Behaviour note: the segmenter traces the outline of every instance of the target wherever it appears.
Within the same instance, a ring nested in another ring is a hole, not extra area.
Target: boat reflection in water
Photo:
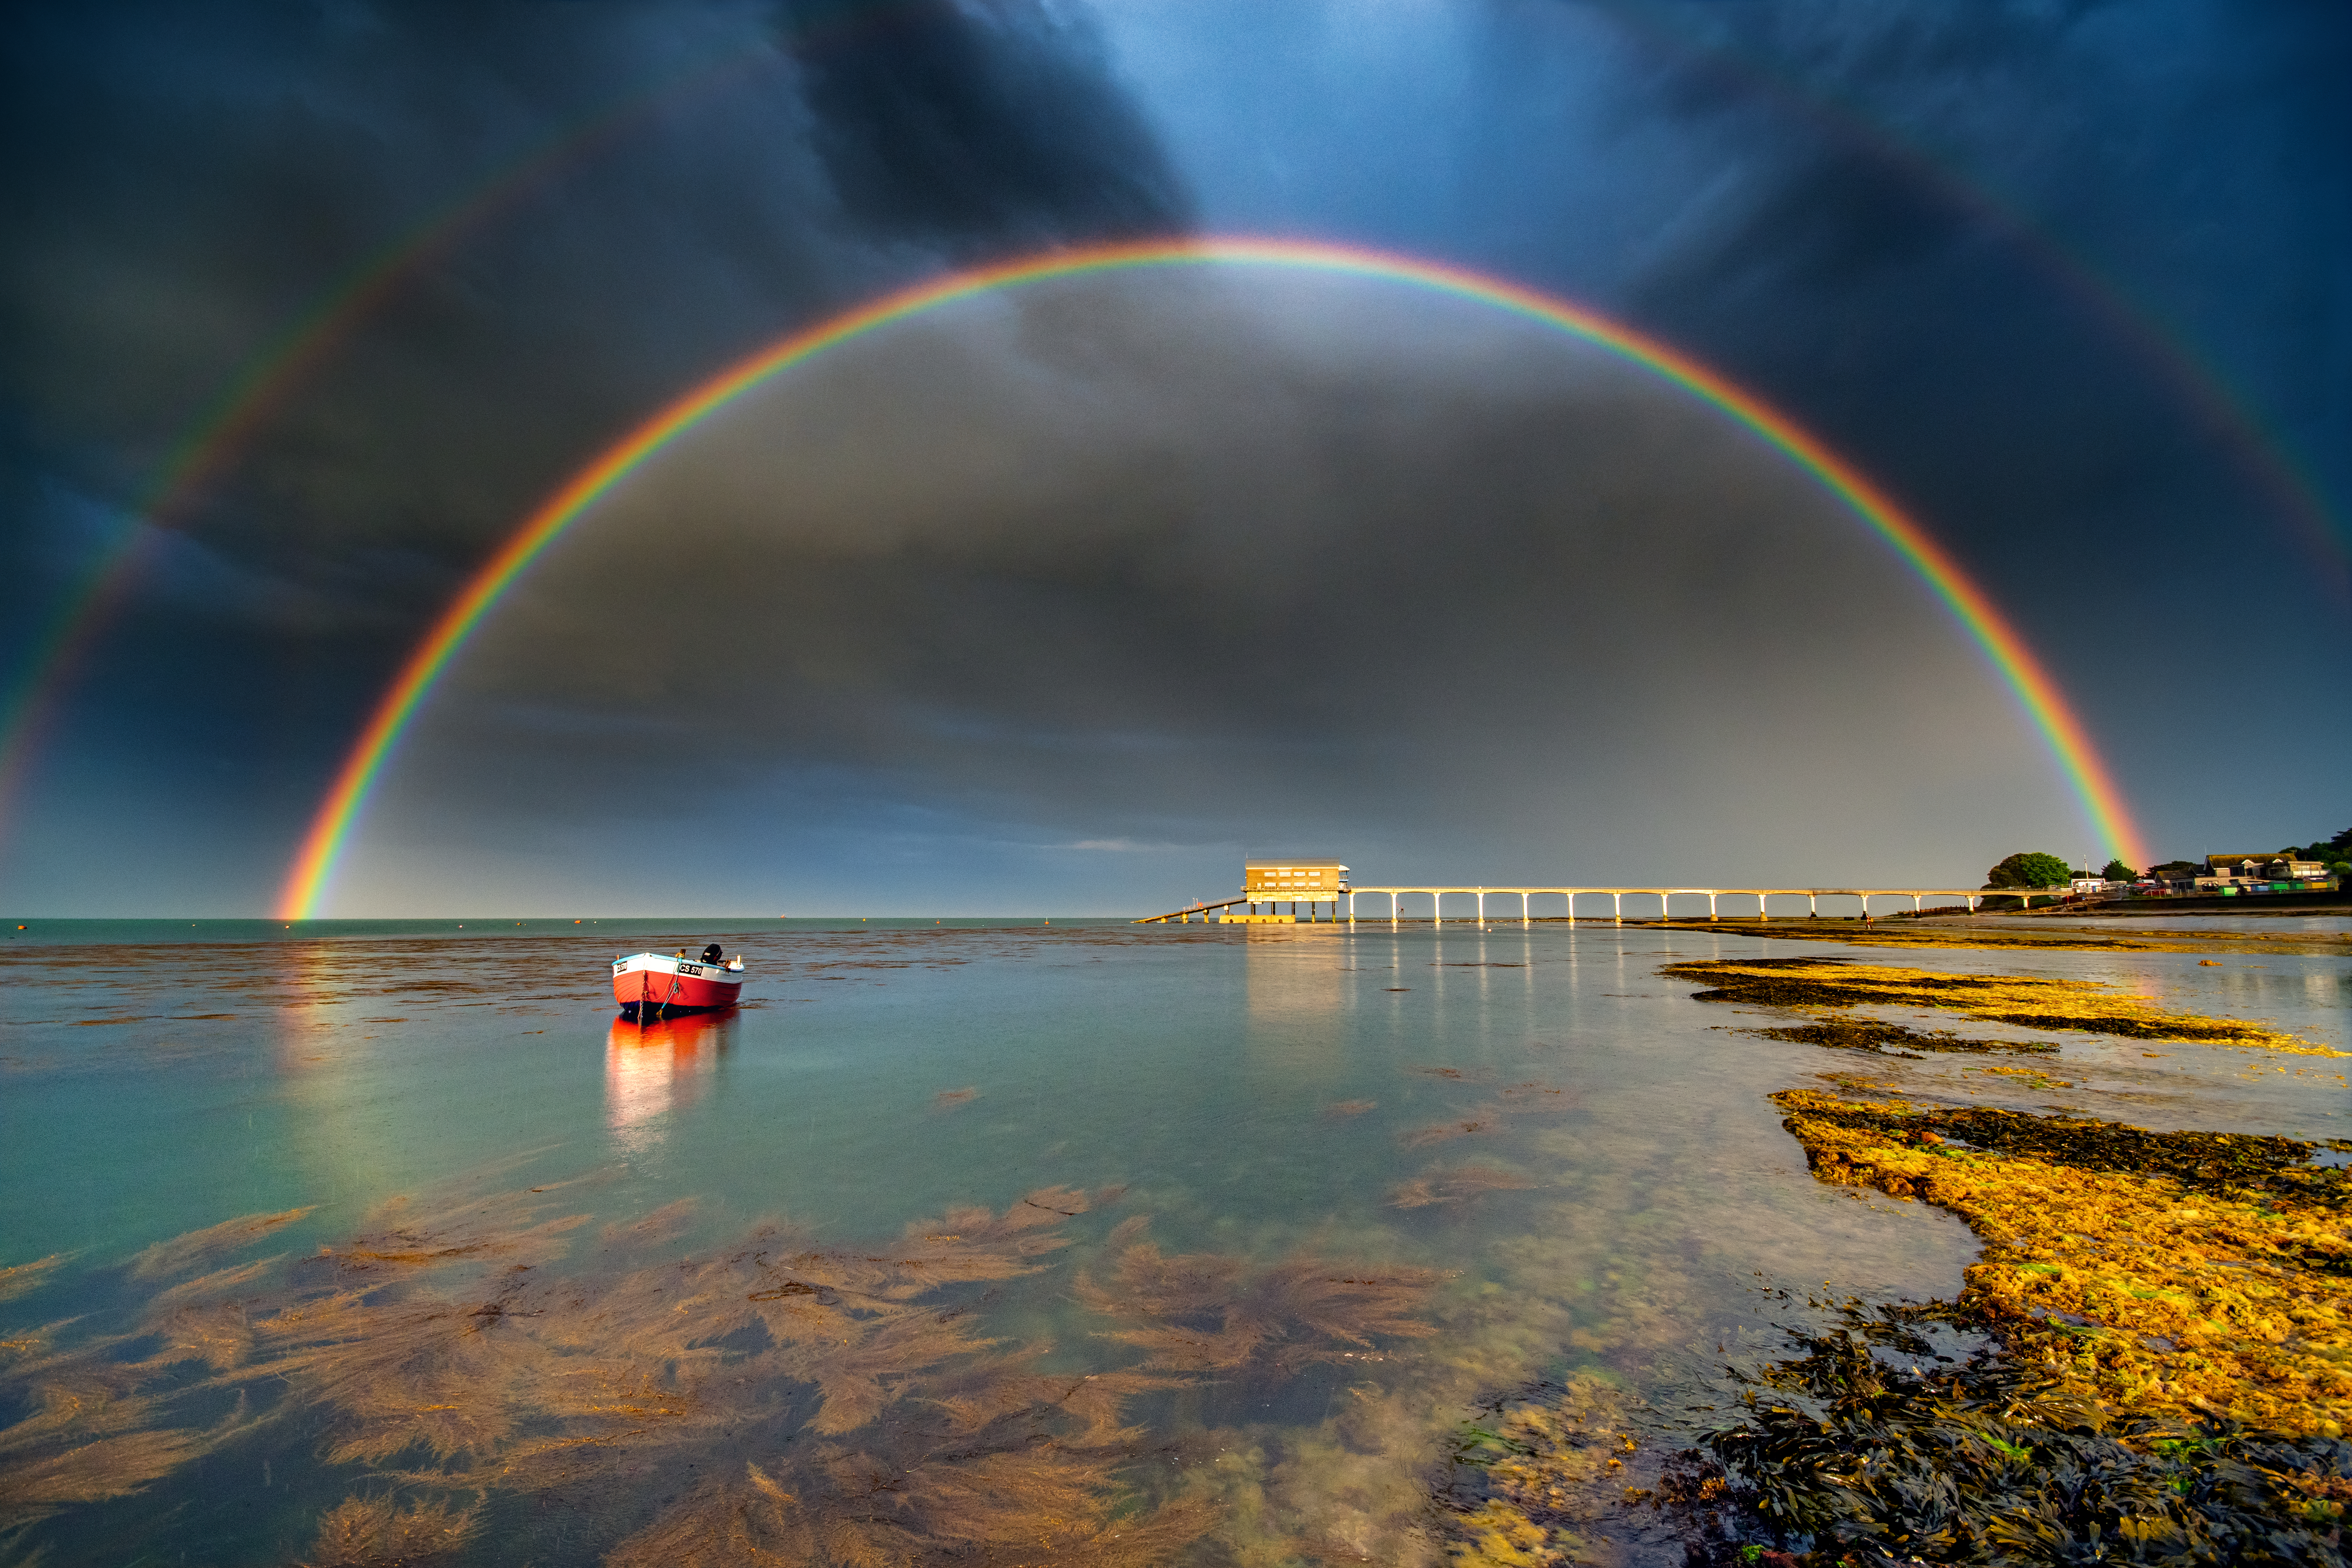
[[[642,1152],[657,1144],[667,1131],[663,1117],[698,1102],[714,1078],[719,1061],[731,1041],[738,1018],[732,1012],[685,1014],[642,1024],[617,1016],[607,1028],[605,1076],[605,1119],[608,1126],[632,1151]]]

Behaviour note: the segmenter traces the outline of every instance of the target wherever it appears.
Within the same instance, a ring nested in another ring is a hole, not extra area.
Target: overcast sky
[[[1585,303],[1680,348],[1780,406],[1900,498],[2000,604],[2073,700],[2158,854],[2273,847],[2352,826],[2352,611],[2340,515],[2352,502],[2352,14],[2324,4],[1574,4],[1565,0],[1023,0],[857,4],[29,5],[5,51],[0,540],[16,609],[0,628],[7,691],[48,669],[0,817],[0,906],[26,914],[250,913],[268,908],[333,771],[408,648],[533,505],[643,417],[767,341],[929,276],[1102,239],[1256,233],[1376,247],[1477,269]],[[1653,374],[1517,317],[1388,282],[1235,267],[1077,278],[974,299],[866,336],[758,389],[648,463],[546,554],[459,658],[391,765],[328,901],[330,913],[1143,912],[1232,888],[1244,854],[1336,853],[1365,880],[1973,881],[2012,849],[2104,855],[2074,793],[1982,654],[1907,566],[1781,453]],[[374,283],[165,515],[152,505],[174,459],[297,331],[374,267]],[[58,616],[129,542],[139,562],[63,680],[47,659]]]

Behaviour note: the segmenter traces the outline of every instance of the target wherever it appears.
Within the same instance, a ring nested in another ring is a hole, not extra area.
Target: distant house
[[[2303,860],[2279,854],[2228,854],[2206,856],[2207,875],[2197,879],[2200,886],[2210,882],[2303,880],[2323,879],[2326,874],[2326,866],[2320,862]]]
[[[1324,901],[1346,895],[1349,889],[1349,868],[1334,859],[1290,858],[1245,861],[1244,894],[1255,900]]]

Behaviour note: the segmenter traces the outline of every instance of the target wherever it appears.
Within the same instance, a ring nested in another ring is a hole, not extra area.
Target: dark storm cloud
[[[808,41],[796,51],[815,123],[815,142],[843,207],[866,227],[966,252],[1000,249],[1013,237],[1039,247],[1070,239],[1171,234],[1186,226],[1188,203],[1139,115],[1108,79],[1096,40],[1066,11],[1013,0],[967,7],[945,3],[844,7],[835,0],[789,0],[783,12]]]
[[[277,570],[334,579],[356,550],[393,541],[458,559],[614,426],[767,334],[927,264],[906,242],[961,257],[1176,226],[1182,217],[1172,175],[1092,60],[1083,29],[1017,3],[970,16],[948,5],[866,6],[807,27],[794,9],[658,4],[597,7],[121,8],[50,13],[14,58],[8,376],[40,458],[92,461],[84,483],[129,498],[140,476],[301,310],[381,250],[490,184],[520,151],[586,128],[575,153],[545,161],[405,279],[262,432],[194,521]],[[649,108],[613,111],[665,80],[678,86]]]
[[[0,113],[0,563],[31,603],[67,584],[239,368],[362,261],[562,129],[663,83],[625,133],[589,141],[427,257],[188,511],[71,713],[30,834],[38,887],[140,887],[154,845],[220,844],[215,905],[252,905],[274,879],[335,757],[421,625],[498,537],[566,474],[684,387],[790,327],[945,266],[1196,222],[1203,228],[1307,234],[1438,256],[1585,300],[1688,351],[1788,411],[1916,510],[2020,624],[2164,835],[2284,842],[2337,826],[2331,783],[2349,754],[2340,721],[2306,728],[2295,762],[2182,744],[2251,701],[2299,723],[2341,711],[2341,605],[2312,582],[2242,435],[2212,411],[2235,395],[2322,489],[2352,498],[2352,11],[2244,0],[968,0],[964,5],[55,5],[11,37]],[[886,859],[945,866],[939,844],[1010,878],[1040,842],[1195,843],[1244,829],[1431,856],[1442,875],[1567,819],[1654,867],[1720,867],[1720,843],[1770,844],[1793,757],[1806,810],[1982,867],[2042,796],[1972,790],[1967,768],[2041,778],[1911,590],[1793,544],[1770,465],[1714,488],[1631,463],[1645,430],[1711,452],[1704,423],[1650,423],[1637,385],[1595,400],[1448,369],[1444,333],[1370,362],[1216,315],[1139,335],[1043,300],[997,323],[1011,336],[939,340],[950,374],[844,361],[835,402],[797,410],[789,469],[713,445],[638,521],[743,568],[692,606],[626,559],[580,597],[525,597],[411,776],[449,787],[404,805],[421,843],[471,812],[476,859],[521,884],[570,868],[597,809],[626,821],[648,797],[740,813]],[[1599,528],[1578,476],[1657,471],[1671,527]],[[1851,751],[1858,711],[1921,773],[1880,789]],[[1177,396],[1207,385],[1211,351],[1255,368],[1245,393]]]
[[[2245,425],[2267,426],[2319,464],[2318,486],[2344,499],[2352,485],[2331,441],[2309,440],[2352,412],[2352,319],[2343,308],[2352,112],[2336,84],[2352,62],[2352,16],[2334,7],[1796,4],[1759,6],[1635,3],[1596,5],[1654,70],[1639,89],[1656,111],[1741,148],[1738,183],[1637,273],[1616,284],[1644,316],[1724,357],[1927,498],[1997,574],[2022,538],[2042,537],[2054,552],[2043,569],[2075,579],[2116,566],[2116,534],[2211,544],[2263,554],[2317,604],[2342,568],[2342,523],[2329,550],[2275,493],[2280,474],[2225,405],[2243,398]]]
[[[566,473],[661,403],[777,333],[951,262],[1181,226],[1180,184],[1103,71],[1086,28],[1035,4],[868,5],[826,17],[769,5],[646,1],[601,6],[335,5],[59,6],[15,13],[0,97],[8,233],[0,258],[0,493],[8,513],[0,562],[36,603],[74,593],[98,553],[90,535],[121,537],[172,457],[313,311],[383,257],[405,256],[398,272],[171,520],[190,543],[158,552],[91,672],[100,707],[172,711],[296,662],[341,689],[332,721],[297,736],[240,702],[217,714],[213,742],[227,758],[310,753],[314,772],[347,733],[352,714],[469,567]],[[20,669],[39,623],[19,619],[0,649]]]

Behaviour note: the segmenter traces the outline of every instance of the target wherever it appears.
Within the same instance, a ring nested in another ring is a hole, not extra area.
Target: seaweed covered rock
[[[1819,1334],[1792,1334],[1796,1354],[1750,1374],[1736,1419],[1706,1436],[1653,1497],[1687,1531],[1694,1563],[1757,1563],[1770,1554],[1811,1565],[2077,1563],[2108,1562],[2172,1564],[2336,1564],[2344,1562],[2343,1514],[2352,1500],[2352,1447],[2338,1437],[2269,1435],[2221,1419],[2176,1425],[2119,1420],[2045,1372],[1989,1345],[1962,1359],[1940,1354],[1965,1315],[1941,1306],[1845,1310],[1843,1323]]]
[[[1958,1301],[1870,1308],[1849,1302],[1826,1330],[1788,1330],[1791,1354],[1733,1373],[1739,1401],[1651,1485],[1629,1491],[1616,1458],[1634,1449],[1603,1389],[1580,1387],[1498,1407],[1497,1418],[1466,1428],[1454,1458],[1477,1481],[1448,1488],[1452,1558],[1465,1568],[1592,1562],[1591,1545],[1673,1532],[1695,1563],[1756,1568],[1886,1568],[1893,1564],[2343,1564],[2352,1489],[2352,1449],[2343,1427],[2352,1399],[2352,1170],[2315,1163],[2318,1145],[2293,1139],[2147,1129],[1983,1108],[1937,1109],[1789,1089],[1774,1097],[1818,1178],[1940,1205],[1962,1215],[1986,1244]]]
[[[1692,961],[1665,964],[1658,972],[1666,978],[1706,983],[1695,1000],[1811,1010],[1841,1010],[1864,1005],[1942,1009],[1989,1021],[2037,1029],[2076,1030],[2129,1038],[2193,1041],[2323,1057],[2347,1055],[2246,1020],[2166,1011],[2147,1001],[2097,983],[2042,977],[1961,974],[1858,963],[1825,957]]]
[[[2064,1389],[2126,1413],[2179,1419],[2226,1418],[2281,1433],[2340,1437],[2352,1399],[2352,1245],[2346,1225],[2352,1172],[2310,1163],[2317,1146],[2294,1140],[2199,1132],[2161,1133],[2077,1118],[2039,1117],[1988,1109],[1924,1110],[1898,1101],[1853,1101],[1804,1089],[1773,1095],[1818,1178],[1933,1203],[1959,1214],[1985,1243],[1983,1259],[1970,1268],[1961,1306],[2000,1331],[2015,1351],[2055,1370]]]
[[[1450,1554],[1457,1568],[1544,1568],[1589,1560],[1592,1526],[1623,1511],[1625,1461],[1637,1449],[1622,1393],[1600,1378],[1582,1373],[1564,1383],[1523,1392],[1495,1407],[1485,1421],[1466,1423],[1459,1429],[1454,1455],[1455,1480],[1444,1500],[1450,1511]]]

